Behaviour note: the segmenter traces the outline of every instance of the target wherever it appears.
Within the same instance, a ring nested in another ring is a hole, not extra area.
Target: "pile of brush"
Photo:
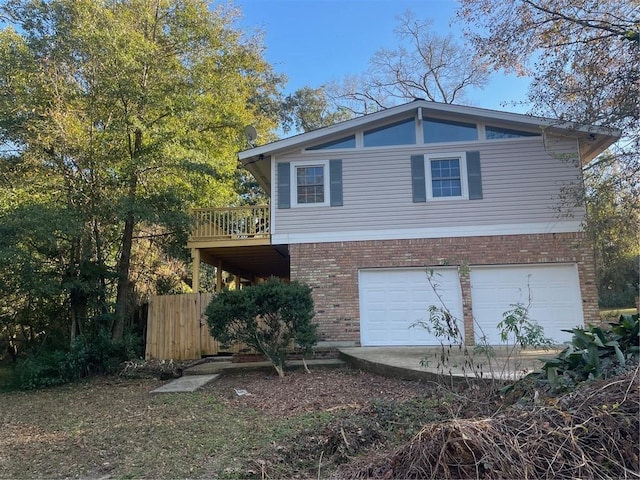
[[[569,478],[639,478],[640,386],[638,367],[618,376],[597,382],[586,382],[570,393],[560,397],[532,403],[486,419],[476,420],[456,419],[441,423],[428,424],[407,444],[389,457],[375,459],[367,464],[351,465],[339,472],[340,478],[365,479],[372,478],[435,479],[476,479],[531,478],[546,479]]]

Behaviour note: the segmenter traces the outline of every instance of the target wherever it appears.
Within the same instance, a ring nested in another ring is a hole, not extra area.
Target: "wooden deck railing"
[[[195,218],[195,225],[191,237],[192,241],[220,240],[239,239],[268,238],[270,234],[270,206],[251,206],[249,207],[207,208],[194,209],[192,213]]]

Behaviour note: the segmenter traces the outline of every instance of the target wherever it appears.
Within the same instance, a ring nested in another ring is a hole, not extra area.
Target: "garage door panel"
[[[359,280],[361,323],[361,342],[362,346],[407,345],[438,345],[440,341],[423,328],[410,326],[419,321],[426,321],[428,317],[428,309],[430,305],[441,305],[427,279],[426,269],[404,268],[406,269],[390,269],[360,270]],[[457,269],[439,269],[435,277],[438,284],[438,292],[442,295],[447,306],[457,318],[462,318],[462,306],[460,284]]]
[[[576,265],[546,265],[477,267],[471,269],[471,282],[472,306],[476,328],[476,342],[480,341],[483,332],[490,344],[500,344],[500,334],[496,326],[503,318],[504,313],[513,309],[515,304],[520,303],[526,306],[530,303],[529,318],[539,323],[544,329],[544,334],[558,343],[570,340],[571,334],[562,331],[583,324],[582,303],[577,269]]]

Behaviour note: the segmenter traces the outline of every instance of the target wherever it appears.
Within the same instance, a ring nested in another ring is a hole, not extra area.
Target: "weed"
[[[488,378],[501,381],[512,377],[511,372],[518,372],[521,368],[520,351],[527,348],[538,348],[547,349],[552,346],[552,341],[544,335],[543,327],[530,318],[529,312],[531,304],[531,290],[528,286],[528,301],[526,305],[520,302],[510,305],[511,309],[503,313],[503,319],[497,325],[503,346],[508,350],[503,368],[500,372],[496,372],[495,349],[489,343],[486,335],[474,318],[474,327],[480,335],[475,345],[471,348],[466,345],[460,327],[462,320],[456,317],[447,306],[439,289],[439,285],[434,277],[438,275],[432,270],[427,270],[427,280],[440,305],[429,305],[428,310],[428,320],[415,322],[412,326],[424,328],[440,341],[440,351],[433,355],[433,359],[423,358],[420,366],[430,366],[433,360],[440,375],[448,378],[452,386],[455,382],[452,371],[453,368],[461,369],[465,380],[478,380]]]

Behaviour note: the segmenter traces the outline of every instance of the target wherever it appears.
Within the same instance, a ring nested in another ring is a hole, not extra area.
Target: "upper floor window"
[[[498,127],[490,126],[487,125],[485,128],[486,136],[486,140],[499,139],[518,138],[540,136],[540,133],[534,132],[529,132]]]
[[[296,204],[325,204],[325,172],[324,165],[310,165],[308,166],[295,166],[296,192]]]
[[[475,124],[429,118],[423,118],[423,137],[424,143],[450,142],[463,141],[474,141],[478,139],[477,128]]]
[[[343,206],[342,159],[332,159],[319,161],[315,160],[277,163],[277,204],[279,209],[288,209],[294,207],[304,207],[309,206],[320,207],[329,206],[336,207]]]
[[[427,198],[432,199],[457,199],[468,198],[467,174],[466,169],[466,157],[464,153],[461,154],[454,154],[426,156]]]
[[[356,147],[355,134],[347,137],[341,138],[333,141],[327,142],[309,147],[307,147],[307,150],[324,150],[331,149],[354,148]]]
[[[371,130],[365,131],[363,136],[364,142],[364,147],[388,146],[397,145],[410,145],[416,143],[415,120],[413,118],[405,120]]]
[[[431,170],[431,175],[432,193],[434,198],[445,197],[458,197],[462,195],[462,188],[460,170],[460,158],[452,158],[450,159],[435,159],[430,162]]]

